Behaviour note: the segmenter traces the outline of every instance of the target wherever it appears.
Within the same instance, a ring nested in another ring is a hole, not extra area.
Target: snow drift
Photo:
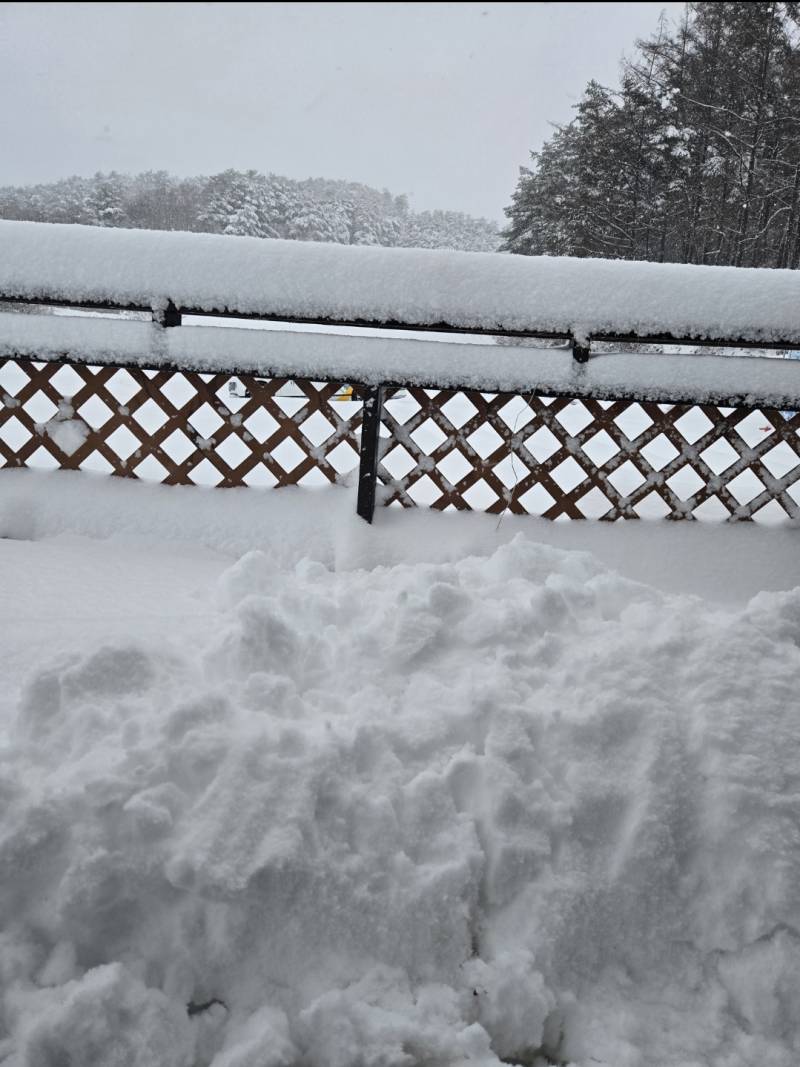
[[[800,661],[800,592],[761,594],[743,609],[716,609],[696,598],[670,596],[610,573],[586,553],[566,552],[518,538],[484,557],[338,571],[313,558],[282,567],[261,551],[249,552],[222,575],[211,594],[224,619],[200,648],[183,640],[118,642],[41,666],[23,687],[0,766],[0,985],[3,993],[0,1062],[10,1067],[111,1064],[127,1067],[336,1067],[526,1063],[794,1067],[800,1053],[800,774],[796,686]]]
[[[9,221],[0,221],[0,294],[10,297],[92,301],[163,309],[169,299],[182,308],[343,321],[395,322],[420,326],[444,323],[463,329],[549,331],[585,336],[599,334],[671,335],[676,337],[800,343],[800,278],[797,271],[734,268],[555,257],[538,257],[360,246]]]

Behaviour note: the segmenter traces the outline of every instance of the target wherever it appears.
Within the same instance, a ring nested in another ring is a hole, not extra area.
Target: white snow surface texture
[[[269,375],[378,384],[385,382],[433,382],[442,387],[492,388],[522,392],[554,390],[575,396],[634,395],[640,399],[690,399],[705,403],[716,397],[740,396],[748,402],[780,407],[795,405],[800,394],[800,361],[696,354],[630,353],[594,354],[587,364],[577,364],[570,351],[484,344],[442,344],[431,340],[322,333],[189,326],[169,330],[148,322],[0,312],[0,356],[40,359],[71,358],[77,362],[152,367],[176,365],[211,372],[253,372]]]
[[[746,607],[721,608],[690,596],[672,596],[613,574],[586,553],[564,551],[518,537],[484,556],[348,569],[310,558],[280,566],[268,552],[250,551],[221,574],[212,594],[224,620],[203,642],[117,641],[43,665],[24,685],[0,760],[0,1062],[5,1067],[377,1067],[567,1063],[613,1067],[794,1067],[800,1060],[800,752],[797,730],[800,591],[758,594]]]
[[[606,332],[660,334],[688,337],[800,342],[800,276],[797,271],[702,266],[371,247],[9,221],[0,221],[0,295],[23,297],[99,301],[161,307],[171,298],[178,306],[315,319],[394,321],[420,325],[444,322],[462,328],[571,331],[579,337]]]

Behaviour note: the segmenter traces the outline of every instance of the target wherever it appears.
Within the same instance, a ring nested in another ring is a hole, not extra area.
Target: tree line
[[[230,169],[210,177],[177,178],[164,171],[128,175],[115,172],[69,178],[48,184],[0,188],[0,218],[164,230],[178,230],[343,243],[456,249],[470,251],[495,251],[500,244],[497,223],[452,211],[411,211],[407,198],[357,183],[322,179],[295,180],[271,174]]]
[[[688,4],[678,26],[669,26],[663,15],[653,36],[637,43],[633,56],[623,62],[619,86],[609,87],[590,81],[570,123],[559,127],[522,172],[507,215],[504,249],[520,253],[603,257],[674,262],[798,268],[800,264],[800,17],[797,3],[755,2],[700,2]]]
[[[559,126],[521,172],[502,235],[493,222],[453,211],[411,211],[407,198],[358,183],[320,179],[294,180],[272,174],[232,170],[208,177],[176,178],[161,170],[131,176],[115,173],[69,178],[52,184],[0,189],[0,218],[208,232],[343,243],[582,256],[745,266],[800,267],[800,2],[689,2],[676,26],[662,17],[653,36],[636,43],[633,55],[624,61],[616,87],[590,81],[569,123]]]

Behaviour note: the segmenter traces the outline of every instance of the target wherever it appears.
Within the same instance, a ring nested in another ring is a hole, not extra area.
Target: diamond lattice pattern
[[[27,466],[98,471],[170,484],[202,484],[219,486],[317,484],[343,481],[358,463],[362,403],[334,401],[341,384],[294,381],[180,371],[70,365],[66,376],[64,364],[9,360],[0,366],[0,467]]]
[[[401,443],[414,465],[398,478],[382,463],[378,469],[385,504],[417,505],[414,486],[424,478],[439,491],[432,508],[537,514],[552,519],[660,517],[775,521],[775,517],[794,518],[798,513],[800,470],[800,414],[761,409],[584,399],[510,396],[409,387],[405,394],[389,393],[384,406],[384,452]]]

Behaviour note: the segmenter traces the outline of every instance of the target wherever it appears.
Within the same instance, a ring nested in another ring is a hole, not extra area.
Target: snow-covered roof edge
[[[580,339],[601,335],[663,336],[800,345],[800,271],[683,265],[324,244],[188,233],[113,229],[55,224],[0,221],[0,296],[162,308],[170,301],[185,309],[340,322],[400,323],[413,326],[449,325],[455,329],[563,333]]]

